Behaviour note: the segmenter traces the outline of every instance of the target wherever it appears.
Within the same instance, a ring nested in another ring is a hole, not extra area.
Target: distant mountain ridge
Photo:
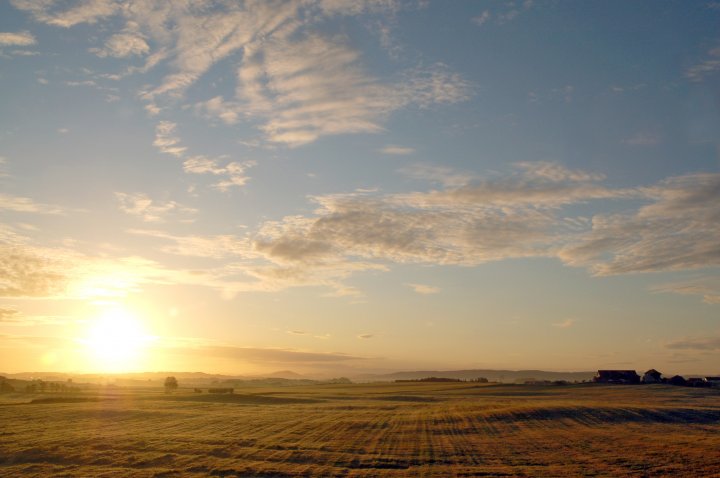
[[[466,380],[476,379],[481,377],[486,378],[490,381],[512,383],[525,380],[548,380],[552,381],[559,380],[574,381],[591,380],[597,372],[593,371],[561,372],[537,370],[531,369],[525,370],[468,369],[470,370],[461,370],[441,371],[437,370],[417,371],[402,371],[384,374],[368,374],[350,377],[358,381],[381,381],[410,380],[430,377],[447,378]]]
[[[239,386],[241,382],[256,383],[264,380],[288,384],[330,380],[331,376],[322,378],[311,375],[302,375],[289,370],[285,370],[264,374],[241,375],[237,374],[218,374],[199,372],[186,372],[170,371],[102,374],[98,373],[85,374],[44,372],[30,372],[3,374],[9,378],[29,380],[38,379],[49,381],[64,381],[71,378],[77,382],[105,382],[110,381],[121,384],[161,381],[168,376],[174,376],[183,384],[199,383],[234,382]],[[431,377],[471,380],[482,377],[494,382],[516,383],[526,380],[557,380],[576,381],[591,380],[596,371],[577,371],[569,372],[547,371],[531,369],[522,370],[467,369],[465,370],[434,370],[400,371],[388,373],[346,375],[354,382],[365,382],[407,380],[414,380]]]

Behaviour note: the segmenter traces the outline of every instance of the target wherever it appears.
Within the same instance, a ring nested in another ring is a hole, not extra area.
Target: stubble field
[[[677,477],[720,476],[720,390],[664,386],[603,386],[595,385],[539,386],[488,385],[465,383],[407,383],[397,384],[320,385],[239,390],[233,395],[209,395],[180,390],[168,396],[159,390],[128,389],[97,394],[35,396],[37,403],[23,403],[22,394],[6,398],[0,406],[0,476],[166,476],[293,477],[297,476],[398,477],[433,476],[670,476]]]

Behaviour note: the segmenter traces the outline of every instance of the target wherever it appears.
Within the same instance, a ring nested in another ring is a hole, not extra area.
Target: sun
[[[80,340],[86,347],[87,359],[89,360],[88,367],[97,371],[110,372],[121,372],[142,369],[144,355],[152,339],[145,329],[142,322],[137,319],[134,315],[121,308],[115,308],[106,311],[90,322],[85,336]]]

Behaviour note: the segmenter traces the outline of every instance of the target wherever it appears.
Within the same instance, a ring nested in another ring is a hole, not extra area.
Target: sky
[[[253,375],[288,369],[310,376],[346,376],[395,370],[484,368],[570,370],[655,368],[664,373],[720,373],[720,2],[712,1],[508,1],[302,0],[294,1],[8,0],[0,8],[0,371],[110,372],[175,370]]]

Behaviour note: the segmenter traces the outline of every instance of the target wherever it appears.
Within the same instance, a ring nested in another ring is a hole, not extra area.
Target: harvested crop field
[[[38,395],[23,401],[23,394],[0,397],[0,476],[199,476],[278,477],[303,476],[535,476],[546,477],[569,476],[720,476],[720,391],[666,386],[604,386],[598,385],[532,386],[420,383],[390,384],[322,385],[239,390],[233,395],[209,395],[180,390],[170,396],[156,390],[126,389],[89,396]]]

